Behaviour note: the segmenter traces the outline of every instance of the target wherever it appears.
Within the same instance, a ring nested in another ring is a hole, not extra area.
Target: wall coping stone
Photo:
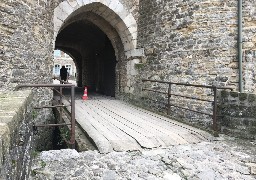
[[[1,170],[4,163],[4,157],[5,157],[11,145],[11,141],[12,133],[14,132],[15,128],[17,128],[21,121],[25,118],[25,114],[27,106],[32,99],[32,91],[30,90],[19,90],[21,91],[0,92],[0,168]]]

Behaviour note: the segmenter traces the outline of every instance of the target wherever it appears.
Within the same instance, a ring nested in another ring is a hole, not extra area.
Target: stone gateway
[[[22,169],[22,165],[16,163],[15,157],[29,161],[26,157],[34,145],[40,149],[46,145],[51,146],[45,135],[53,132],[39,132],[38,143],[33,145],[30,134],[31,122],[53,122],[52,112],[47,110],[39,110],[36,115],[32,112],[33,107],[46,105],[52,102],[52,91],[45,89],[15,90],[17,85],[28,83],[41,84],[52,83],[53,59],[53,50],[60,50],[70,55],[73,59],[76,66],[76,82],[79,87],[88,86],[88,91],[99,93],[135,103],[155,111],[164,111],[164,95],[142,91],[143,86],[160,91],[166,91],[168,87],[154,83],[142,83],[143,79],[224,87],[232,87],[234,92],[218,92],[219,122],[225,128],[218,128],[232,134],[238,134],[255,140],[256,136],[255,99],[256,83],[256,0],[231,0],[227,1],[219,0],[108,0],[1,0],[0,7],[0,121],[3,132],[0,137],[3,147],[0,147],[0,168],[10,168],[5,177],[10,177],[11,172],[17,172],[13,178],[22,179],[26,178],[26,170]],[[196,98],[208,98],[211,91],[199,89],[195,90],[184,88],[172,87],[172,93],[190,95]],[[195,116],[182,110],[177,112],[176,118],[183,116],[189,124],[192,120],[206,128],[210,125],[209,118]],[[182,106],[185,104],[194,110],[198,110],[197,103],[193,101],[183,101],[179,99],[173,100]],[[26,139],[22,150],[10,143],[20,142],[21,137]],[[202,103],[203,110],[208,110],[213,106]],[[154,97],[155,102],[149,101],[149,97]],[[235,122],[231,121],[235,118]]]
[[[238,1],[179,1],[160,0],[154,1],[140,0],[71,0],[61,1],[55,0],[47,1],[43,0],[37,1],[26,0],[16,1],[2,0],[1,5],[1,44],[0,48],[1,80],[0,90],[13,89],[17,84],[34,81],[42,83],[51,81],[51,74],[53,63],[53,49],[60,49],[71,54],[78,67],[78,73],[77,80],[81,86],[88,85],[95,89],[99,88],[109,82],[107,89],[113,94],[131,94],[136,95],[140,90],[139,82],[143,78],[152,78],[169,81],[212,85],[231,86],[238,90],[238,53],[237,49],[238,29]],[[255,22],[255,0],[243,1],[243,30],[242,34],[243,40],[243,83],[244,92],[255,92],[255,51],[256,47]],[[104,79],[106,73],[110,74]]]

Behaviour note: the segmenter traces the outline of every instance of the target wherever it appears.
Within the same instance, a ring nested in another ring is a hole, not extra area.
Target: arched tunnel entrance
[[[72,22],[62,29],[57,36],[55,44],[55,48],[69,53],[73,58],[77,67],[77,85],[81,87],[86,86],[88,87],[88,91],[91,91],[103,94],[109,96],[115,96],[116,72],[116,65],[117,61],[114,49],[109,39],[105,33],[98,27],[93,23],[87,20],[83,19]]]
[[[130,12],[124,4],[118,0],[101,0],[100,2],[96,0],[84,1],[74,0],[76,1],[64,0],[54,9],[54,15],[53,19],[54,25],[54,31],[55,49],[59,49],[72,56],[77,67],[77,85],[81,87],[88,86],[89,90],[101,93],[106,95],[119,97],[124,93],[131,93],[134,91],[133,82],[133,76],[135,71],[133,67],[134,63],[138,62],[138,57],[144,56],[144,48],[137,49],[137,23],[132,12]]]

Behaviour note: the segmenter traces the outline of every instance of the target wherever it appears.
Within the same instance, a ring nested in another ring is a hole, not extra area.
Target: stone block
[[[55,18],[54,19],[54,31],[58,33],[58,31],[59,31],[61,26],[63,25],[63,21],[59,20],[61,19]]]
[[[63,21],[67,18],[69,14],[66,12],[64,12],[60,6],[59,6],[55,8],[54,13],[54,21],[56,21],[56,19]],[[55,24],[54,25],[55,27]]]
[[[130,14],[126,16],[123,20],[123,21],[126,25],[126,27],[130,27],[134,25],[135,24],[137,24],[136,21],[131,13]]]
[[[78,5],[77,0],[67,0],[67,2],[68,2],[70,6],[74,8]]]
[[[130,88],[126,86],[124,89],[124,91],[125,93],[129,93],[129,90]]]
[[[140,48],[142,49],[134,49],[126,52],[127,58],[134,57],[140,57],[144,56],[144,48]]]
[[[126,30],[127,28],[127,27],[122,20],[119,20],[119,21],[115,26],[119,32],[122,32]],[[112,24],[112,23],[111,22],[111,24]]]
[[[248,94],[246,93],[239,93],[239,99],[240,101],[244,101],[248,99],[247,98]]]
[[[225,91],[221,91],[221,98],[227,99],[229,95],[229,92]]]
[[[254,94],[249,94],[248,97],[248,102],[252,103],[256,101],[256,95]]]
[[[125,43],[124,45],[125,55],[127,56],[127,60],[130,56],[131,58],[131,54],[130,50],[134,49],[132,44],[131,41],[129,41]],[[126,42],[123,40],[122,38],[122,42]]]
[[[136,26],[132,26],[127,29],[128,30],[130,34],[136,33],[137,31],[137,27]]]
[[[95,0],[83,0],[83,4],[86,5],[91,3]]]
[[[246,165],[250,168],[250,172],[252,175],[256,175],[256,163],[246,163]]]
[[[248,49],[255,48],[255,46],[254,42],[244,42],[243,44],[243,48],[246,49]]]
[[[62,1],[64,2],[60,3],[59,7],[61,8],[63,12],[69,15],[74,11],[73,7],[66,1]]]
[[[111,2],[111,0],[101,0],[101,3],[108,7],[109,7],[109,5]]]
[[[0,147],[0,169],[2,169],[4,164],[3,165],[4,161],[2,160],[6,159],[3,157],[5,157],[8,150],[11,145],[10,142],[10,132],[8,126],[4,123],[0,123],[0,144],[1,142]]]
[[[118,0],[111,0],[111,1],[108,7],[112,10],[115,9],[118,3]]]
[[[238,92],[232,92],[234,91],[230,92],[230,96],[234,98],[238,97],[239,92],[238,94]]]
[[[83,0],[76,0],[79,7],[83,6]]]

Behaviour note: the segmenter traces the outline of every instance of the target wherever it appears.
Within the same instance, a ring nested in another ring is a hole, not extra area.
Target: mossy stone
[[[144,64],[142,63],[137,63],[136,65],[135,63],[135,68],[138,69],[140,69],[144,67]]]
[[[249,94],[248,97],[248,102],[252,103],[252,102],[256,101],[256,95],[252,94]]]
[[[225,91],[221,91],[221,97],[223,98],[227,98],[229,96],[229,92]]]
[[[256,126],[252,127],[249,129],[250,134],[256,135]]]
[[[238,97],[238,92],[230,92],[230,96],[235,98]]]
[[[244,93],[240,93],[239,96],[239,100],[241,101],[245,101],[247,98],[248,94]]]

